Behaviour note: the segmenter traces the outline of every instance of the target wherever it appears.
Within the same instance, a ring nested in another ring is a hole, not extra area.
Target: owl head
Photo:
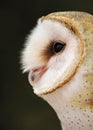
[[[53,13],[46,16],[41,17],[38,21],[36,26],[31,32],[27,38],[24,49],[23,48],[22,54],[22,58],[21,63],[22,61],[22,67],[24,72],[28,72],[28,78],[30,83],[33,87],[35,93],[38,95],[49,93],[50,93],[60,87],[63,87],[66,83],[70,81],[76,73],[79,67],[83,60],[85,54],[84,45],[84,36],[82,35],[84,31],[84,29],[81,23],[84,22],[84,18],[88,16],[89,19],[91,16],[85,13],[75,12],[59,12],[57,13]]]

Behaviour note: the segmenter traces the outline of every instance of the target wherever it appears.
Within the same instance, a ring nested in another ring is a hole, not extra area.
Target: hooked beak
[[[28,79],[30,84],[32,85],[40,79],[47,70],[47,67],[45,66],[40,66],[42,67],[38,67],[33,69],[29,72]]]

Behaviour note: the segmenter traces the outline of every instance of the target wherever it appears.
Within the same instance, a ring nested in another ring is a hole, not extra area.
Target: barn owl
[[[53,108],[56,112],[61,123],[63,130],[93,130],[93,16],[87,13],[83,12],[77,12],[71,11],[73,12],[55,12],[42,17],[38,21],[36,26],[31,32],[27,38],[24,49],[23,48],[21,60],[22,66],[24,72],[28,72],[28,77],[29,81],[33,88],[35,94],[41,97],[49,103]]]

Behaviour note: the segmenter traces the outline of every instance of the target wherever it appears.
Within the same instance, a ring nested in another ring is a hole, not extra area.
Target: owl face
[[[67,83],[75,74],[77,69],[78,69],[80,63],[81,63],[84,51],[84,49],[82,39],[79,35],[76,35],[76,33],[80,34],[79,30],[76,29],[78,28],[74,28],[74,25],[69,26],[68,22],[67,24],[63,19],[63,21],[59,19],[55,18],[54,19],[50,17],[51,18],[42,18],[38,20],[37,26],[36,26],[28,37],[26,42],[25,47],[22,53],[22,62],[24,73],[26,70],[29,74],[28,78],[30,83],[33,87],[35,93],[38,95],[49,93],[55,90],[59,87],[63,87],[63,85]]]

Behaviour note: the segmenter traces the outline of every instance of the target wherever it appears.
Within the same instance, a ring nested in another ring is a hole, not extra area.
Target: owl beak
[[[40,66],[42,67],[38,67],[34,69],[33,69],[29,72],[28,79],[30,83],[31,85],[32,83],[32,85],[40,79],[47,70],[47,67],[45,66]]]

